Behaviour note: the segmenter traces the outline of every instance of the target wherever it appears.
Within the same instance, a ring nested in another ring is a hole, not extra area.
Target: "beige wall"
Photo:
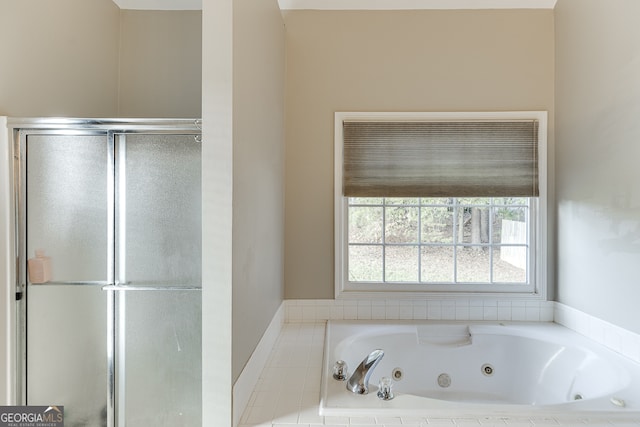
[[[86,117],[201,117],[201,11],[122,11],[110,0],[64,0],[48,1],[26,0],[3,0],[0,4],[0,46],[3,58],[0,76],[0,115],[19,117],[61,116]]]
[[[39,1],[35,0],[5,0],[0,2],[0,51],[2,55],[0,70],[0,114],[16,117],[39,116],[115,116],[117,108],[117,87],[119,10],[111,0],[92,1],[76,0]],[[6,262],[11,252],[8,222],[11,214],[7,140],[4,131],[0,143],[0,239],[2,243],[0,267],[0,311],[3,315],[0,324],[0,384],[4,385],[0,391],[0,404],[14,404],[12,355],[8,354],[10,338],[13,332],[13,301],[12,274]]]
[[[559,0],[556,7],[556,114],[558,234],[558,301],[640,334],[640,318],[637,304],[640,299],[640,282],[637,275],[640,256],[640,170],[638,163],[640,156],[640,30],[636,20],[640,14],[640,3],[636,0]]]
[[[235,0],[234,5],[233,35],[233,291],[233,377],[235,382],[283,300],[284,232],[284,77],[285,53],[283,21],[276,0],[261,1]]]
[[[111,0],[60,0],[52,1],[30,0],[2,0],[0,4],[0,50],[2,54],[2,63],[0,75],[0,114],[17,117],[28,116],[55,116],[114,117],[117,111],[117,89],[119,9]]]
[[[155,11],[123,10],[121,14],[120,53],[118,112],[119,117],[136,117],[197,118],[201,116],[202,37],[202,11]]]
[[[55,116],[96,117],[117,117],[119,108],[128,115],[139,117],[200,117],[201,100],[201,12],[183,12],[158,13],[151,11],[139,12],[121,12],[111,0],[1,0],[0,5],[0,49],[2,56],[0,71],[0,116],[25,117]],[[6,142],[3,134],[0,143],[0,241],[3,245],[0,249],[0,311],[2,315],[0,322],[0,382],[0,404],[8,404],[12,388],[8,379],[13,373],[7,361],[7,340],[13,320],[10,302],[12,291],[7,285],[9,272],[5,261],[10,241],[6,223],[10,214]],[[122,68],[122,87],[126,89],[143,72],[147,72],[150,63],[154,72],[144,80],[144,90],[129,91],[118,100],[119,68]],[[170,40],[166,39],[167,34],[174,37]]]
[[[285,298],[333,298],[334,289],[333,194],[333,120],[335,111],[453,111],[548,110],[550,115],[549,130],[549,168],[553,171],[554,45],[553,10],[470,11],[290,11],[285,14],[287,59],[286,120]]]

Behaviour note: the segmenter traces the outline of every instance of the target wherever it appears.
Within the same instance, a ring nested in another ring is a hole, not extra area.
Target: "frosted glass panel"
[[[125,319],[119,326],[119,342],[124,343],[123,357],[116,364],[120,370],[118,378],[125,383],[120,385],[119,416],[127,427],[149,427],[201,426],[201,292],[196,291],[143,291],[119,292],[120,310]]]
[[[194,288],[201,286],[201,171],[200,143],[191,135],[154,135],[128,134],[117,138],[116,172],[118,193],[116,198],[117,226],[116,237],[117,257],[116,269],[119,282],[142,290],[117,292],[118,327],[117,331],[118,425],[130,427],[201,425],[201,294],[199,290],[163,290],[165,286]]]
[[[98,286],[31,285],[28,290],[27,351],[27,405],[64,405],[65,413],[65,427],[106,427],[107,383],[107,294]]]
[[[127,282],[134,285],[201,286],[201,174],[200,143],[196,142],[193,135],[126,135],[126,162],[119,167],[119,189],[125,188],[125,206],[119,206],[120,226],[126,229],[124,235],[117,233],[125,240],[124,249],[126,253],[119,261],[119,276],[123,278],[123,271]],[[124,211],[126,225],[122,225],[121,217]]]
[[[61,282],[80,281],[107,281],[107,189],[108,149],[106,136],[29,135],[27,141],[27,253],[29,258],[34,257],[36,249],[43,249],[46,255],[51,257],[52,271],[51,281]]]
[[[47,284],[30,283],[26,292],[27,325],[27,405],[65,405],[65,426],[105,427],[112,419],[118,427],[201,426],[201,291],[201,144],[191,135],[147,135],[132,133],[116,135],[112,141],[105,135],[51,135],[27,134],[26,139],[26,248],[29,259],[40,249],[51,259],[52,277]],[[109,365],[115,358],[114,375],[109,377]],[[109,293],[101,288],[103,284],[113,285]],[[113,401],[107,391],[115,385]],[[113,402],[115,413],[107,412]]]

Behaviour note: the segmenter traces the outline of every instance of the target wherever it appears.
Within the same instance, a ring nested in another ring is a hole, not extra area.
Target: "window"
[[[423,292],[486,294],[516,294],[542,298],[546,295],[544,250],[546,193],[546,153],[546,113],[540,112],[504,113],[430,113],[409,115],[393,113],[336,113],[336,293],[341,296],[386,295],[390,292]]]

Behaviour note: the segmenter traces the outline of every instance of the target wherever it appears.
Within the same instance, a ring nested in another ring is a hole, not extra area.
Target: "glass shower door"
[[[26,400],[29,405],[64,405],[66,426],[102,427],[107,423],[107,411],[108,368],[106,359],[108,335],[108,295],[100,289],[112,281],[109,252],[110,200],[108,196],[111,152],[106,135],[64,135],[34,134],[26,137],[26,250],[29,258],[35,258],[35,251],[43,251],[51,266],[50,277],[42,277],[33,270],[27,275],[26,322]]]
[[[117,314],[116,365],[118,381],[116,407],[119,426],[135,427],[158,426],[201,426],[201,192],[200,145],[192,135],[162,135],[128,134],[116,136],[117,167],[116,246],[116,310]]]
[[[20,134],[20,167],[21,173],[20,246],[28,258],[35,258],[36,251],[47,258],[35,259],[34,267],[47,260],[52,269],[20,273],[26,282],[24,305],[24,362],[23,405],[64,405],[66,427],[201,426],[201,164],[199,132],[189,123],[185,133],[164,128],[156,132],[134,128],[122,131],[99,129],[34,130]]]

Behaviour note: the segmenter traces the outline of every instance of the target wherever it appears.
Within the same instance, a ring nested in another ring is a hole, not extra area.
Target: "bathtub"
[[[327,326],[321,391],[320,416],[404,416],[429,417],[537,416],[559,414],[613,417],[621,416],[640,417],[640,365],[558,324],[541,322],[523,323],[448,322],[416,321],[412,322],[330,321]],[[371,374],[368,394],[358,395],[346,389],[346,381],[334,380],[333,375],[335,362],[339,360],[346,362],[349,376],[365,357],[376,349],[383,349],[384,356]],[[384,401],[376,396],[381,377],[391,378],[393,399]]]

